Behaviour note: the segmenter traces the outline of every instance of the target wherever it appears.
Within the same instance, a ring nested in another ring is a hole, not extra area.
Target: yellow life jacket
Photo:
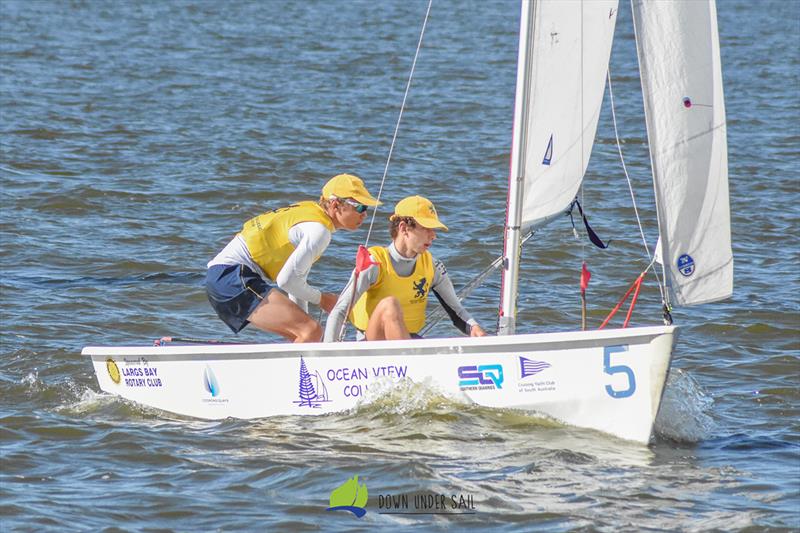
[[[332,220],[317,203],[310,201],[305,201],[264,213],[245,222],[240,233],[254,262],[274,281],[288,258],[294,252],[295,247],[291,242],[288,235],[290,228],[298,223],[311,221],[322,223],[333,233],[334,227]]]
[[[370,317],[378,303],[387,296],[394,296],[398,299],[402,309],[405,325],[410,333],[418,333],[425,324],[425,314],[428,294],[434,277],[434,269],[433,260],[430,252],[426,251],[417,257],[415,268],[412,274],[407,277],[401,277],[394,270],[388,248],[375,246],[368,249],[379,264],[379,273],[377,281],[359,299],[354,306],[351,315],[351,321],[359,330],[366,331]]]

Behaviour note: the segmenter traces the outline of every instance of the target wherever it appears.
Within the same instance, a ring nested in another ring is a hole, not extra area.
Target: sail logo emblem
[[[368,492],[366,484],[358,482],[358,476],[356,475],[346,481],[331,492],[329,500],[330,506],[325,511],[339,511],[337,510],[349,511],[359,518],[363,517],[366,513],[366,506],[368,499]]]
[[[520,373],[520,379],[535,375],[552,366],[548,363],[543,361],[536,361],[520,356],[519,355],[521,375]]]
[[[220,393],[220,387],[215,375],[211,369],[210,366],[206,365],[203,375],[203,379],[205,390],[210,393],[212,397],[217,397]]]
[[[543,159],[542,164],[550,166],[553,154],[553,134],[551,134]]]
[[[308,369],[302,356],[300,360],[298,400],[292,402],[301,407],[320,408],[322,403],[331,401],[328,396],[327,388],[322,377],[318,371],[311,373]]]
[[[504,381],[503,367],[499,364],[492,364],[490,365],[476,365],[462,366],[458,368],[459,386],[460,390],[486,390],[501,389]]]
[[[683,276],[688,277],[694,273],[695,269],[695,265],[694,261],[691,256],[687,254],[683,254],[677,258],[677,267],[679,271]]]

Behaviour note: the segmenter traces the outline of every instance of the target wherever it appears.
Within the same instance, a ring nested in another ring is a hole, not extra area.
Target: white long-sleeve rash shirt
[[[288,236],[295,249],[279,272],[275,281],[278,287],[283,290],[302,308],[307,311],[307,301],[318,306],[322,294],[320,290],[309,285],[307,281],[308,274],[312,265],[324,252],[332,240],[332,232],[321,223],[308,221],[296,224],[289,229]],[[206,266],[210,267],[216,265],[244,264],[266,280],[270,279],[253,260],[243,238],[237,234]]]

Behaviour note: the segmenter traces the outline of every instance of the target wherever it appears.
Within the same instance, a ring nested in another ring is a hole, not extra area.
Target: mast
[[[512,148],[510,165],[506,223],[504,233],[504,246],[502,276],[500,313],[498,321],[498,335],[509,335],[515,333],[519,267],[521,251],[521,234],[522,206],[528,118],[528,98],[530,91],[530,50],[533,34],[532,27],[537,6],[536,0],[521,0],[520,30],[514,120],[512,134]]]

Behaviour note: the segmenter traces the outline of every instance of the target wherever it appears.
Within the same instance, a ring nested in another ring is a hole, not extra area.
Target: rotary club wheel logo
[[[106,361],[107,370],[112,381],[116,384],[120,384],[120,372],[118,367],[116,363],[112,358],[108,358]]]

